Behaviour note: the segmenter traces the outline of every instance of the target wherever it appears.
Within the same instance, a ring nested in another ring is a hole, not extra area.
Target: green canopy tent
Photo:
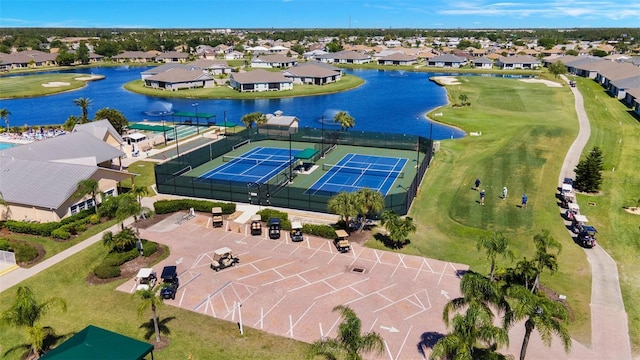
[[[153,353],[154,345],[141,341],[113,332],[91,325],[85,328],[55,348],[43,355],[40,360],[66,360],[89,359],[107,359],[130,360],[143,360],[150,353],[153,360]]]
[[[172,118],[178,117],[179,119],[184,118],[189,118],[185,121],[180,123],[187,124],[193,124],[191,119],[196,118],[196,126],[200,127],[200,119],[204,119],[207,121],[205,125],[207,126],[216,125],[216,120],[215,122],[216,115],[214,114],[205,113],[187,112],[175,112],[171,114]],[[214,117],[213,121],[209,120]]]

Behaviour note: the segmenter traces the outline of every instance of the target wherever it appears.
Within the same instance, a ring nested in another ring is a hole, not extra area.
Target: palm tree
[[[103,233],[102,239],[103,245],[111,251],[123,252],[133,248],[137,239],[136,234],[131,228],[126,228],[114,235],[111,231],[107,231]]]
[[[85,179],[79,181],[77,185],[77,189],[74,195],[80,199],[86,195],[90,195],[95,207],[96,214],[98,211],[97,194],[100,193],[99,182],[94,179]]]
[[[507,359],[504,355],[496,352],[497,347],[508,345],[509,340],[507,331],[503,328],[495,326],[492,321],[493,317],[483,310],[476,306],[469,306],[464,314],[456,314],[451,322],[452,332],[439,339],[433,348],[429,359]]]
[[[510,316],[509,305],[500,287],[494,282],[482,275],[469,270],[462,278],[460,283],[461,297],[450,300],[445,306],[443,310],[443,320],[448,326],[450,322],[450,313],[467,308],[474,307],[487,313],[487,316],[493,318],[494,314],[492,309],[496,309],[499,313],[505,313],[504,324],[509,324],[511,320]]]
[[[6,131],[9,132],[9,117],[11,114],[11,113],[8,109],[4,108],[2,109],[0,109],[0,118],[4,119],[6,127]]]
[[[496,261],[496,257],[501,254],[503,258],[509,258],[513,261],[514,256],[513,252],[508,248],[509,240],[500,232],[494,232],[493,236],[485,237],[481,237],[478,241],[477,245],[477,249],[480,250],[484,248],[488,259],[491,263],[490,274],[490,280],[494,281],[494,276]]]
[[[328,359],[336,359],[340,357],[351,360],[359,360],[363,359],[362,353],[374,352],[378,355],[382,355],[384,348],[384,343],[382,338],[377,332],[371,332],[361,335],[362,327],[361,321],[350,307],[342,305],[337,305],[332,311],[340,313],[343,320],[339,326],[337,332],[337,337],[319,340],[311,345],[310,352],[310,356],[324,356]]]
[[[267,121],[266,115],[265,115],[260,112],[254,112],[247,114],[242,117],[241,120],[245,125],[247,128],[251,128],[254,123],[258,126],[266,123]]]
[[[557,257],[560,253],[562,248],[561,244],[554,239],[550,234],[548,230],[544,230],[540,233],[533,236],[533,241],[536,248],[536,252],[533,260],[537,271],[533,286],[531,291],[535,292],[539,285],[539,279],[541,274],[544,269],[548,269],[553,275],[557,270],[558,266]],[[549,248],[554,248],[558,251],[555,254],[547,252]]]
[[[355,119],[346,112],[344,111],[339,111],[334,117],[334,122],[339,123],[341,127],[342,130],[346,130],[355,126]]]
[[[369,188],[362,188],[356,192],[357,204],[361,213],[366,220],[367,217],[380,212],[384,209],[385,205],[384,200],[384,196],[380,192],[373,190]],[[362,231],[366,222],[362,221],[360,228],[360,231]]]
[[[538,331],[545,345],[550,346],[555,333],[562,341],[566,352],[570,351],[571,339],[567,329],[568,311],[562,304],[547,298],[543,295],[533,294],[525,287],[514,285],[508,289],[508,296],[513,299],[511,310],[513,314],[513,321],[525,320],[525,333],[520,354],[520,360],[524,360],[525,358],[530,336],[534,329]]]
[[[88,113],[88,109],[92,104],[92,100],[89,98],[85,97],[82,97],[78,98],[73,100],[73,101],[75,105],[79,106],[82,110],[82,114],[81,123],[85,123],[89,122]]]
[[[141,202],[143,197],[149,195],[149,191],[148,187],[144,186],[138,186],[134,185],[132,190],[131,193],[135,195],[138,203],[142,210],[142,204]]]
[[[141,315],[150,307],[152,312],[152,318],[154,325],[154,330],[156,338],[156,342],[160,342],[160,332],[159,328],[157,312],[157,308],[163,305],[162,297],[158,294],[156,290],[150,289],[145,290],[141,290],[137,291],[134,295],[143,300],[140,304],[138,308],[138,314]]]
[[[142,209],[139,204],[135,195],[131,193],[126,193],[128,194],[121,195],[118,203],[118,207],[116,211],[116,219],[121,222],[121,229],[124,230],[124,220],[131,216],[135,217],[134,218],[134,223],[136,227],[136,234],[137,232],[137,217],[140,213]]]
[[[332,213],[339,215],[345,223],[346,228],[349,229],[349,222],[350,218],[356,216],[358,213],[358,209],[356,205],[354,193],[340,192],[330,198],[327,204],[328,210]]]
[[[0,321],[15,327],[24,328],[28,335],[31,348],[29,352],[39,358],[43,345],[47,336],[53,335],[53,329],[49,327],[44,327],[40,325],[40,321],[52,307],[58,306],[66,313],[66,303],[63,299],[55,297],[45,300],[44,302],[38,303],[29,287],[21,286],[17,289],[12,306],[0,315]]]
[[[409,234],[416,232],[416,227],[414,223],[412,218],[407,216],[403,218],[401,217],[391,210],[387,210],[381,215],[382,224],[389,232],[389,238],[397,244],[400,245],[404,242]]]

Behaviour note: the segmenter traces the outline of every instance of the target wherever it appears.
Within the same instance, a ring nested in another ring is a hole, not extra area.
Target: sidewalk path
[[[602,247],[598,246],[584,250],[591,265],[592,275],[591,314],[592,347],[593,359],[631,359],[631,349],[627,314],[624,308],[619,282],[617,264]],[[577,87],[570,87],[575,99],[575,108],[579,123],[579,133],[566,155],[559,177],[558,183],[561,184],[566,177],[575,178],[574,170],[579,161],[582,152],[590,136],[590,127],[589,120],[585,111],[583,98]],[[562,75],[563,80],[568,83],[569,79]]]

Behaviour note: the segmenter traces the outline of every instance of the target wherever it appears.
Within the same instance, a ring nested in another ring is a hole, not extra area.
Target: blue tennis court
[[[200,176],[200,179],[218,180],[261,184],[265,183],[286,169],[291,162],[295,161],[295,156],[302,150],[292,149],[290,153],[289,149],[261,147],[257,147],[245,153],[238,157],[223,156],[224,164]]]
[[[354,192],[362,188],[370,188],[386,195],[392,187],[396,179],[404,177],[403,169],[408,160],[404,158],[383,157],[357,154],[346,154],[336,165],[323,164],[322,169],[328,171],[305,192],[309,194],[329,195],[341,192]]]

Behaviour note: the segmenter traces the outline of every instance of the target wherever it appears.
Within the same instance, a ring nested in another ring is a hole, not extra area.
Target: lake
[[[320,127],[323,119],[326,127],[336,126],[332,117],[339,111],[347,111],[355,120],[356,126],[350,131],[369,131],[413,134],[428,137],[431,133],[434,139],[445,139],[463,137],[465,132],[444,125],[428,121],[424,115],[436,107],[447,104],[446,90],[428,78],[445,74],[410,72],[399,70],[345,70],[345,72],[362,78],[367,82],[358,88],[340,93],[292,98],[250,100],[204,99],[176,99],[154,97],[132,93],[122,88],[125,83],[140,78],[140,72],[150,67],[101,67],[60,71],[104,75],[106,79],[89,83],[82,89],[44,97],[22,99],[0,100],[0,107],[11,111],[10,124],[33,126],[64,123],[70,115],[81,116],[81,109],[72,102],[75,98],[88,97],[93,101],[89,111],[90,119],[100,108],[109,107],[121,111],[131,123],[147,119],[151,121],[161,121],[162,117],[153,115],[167,111],[194,111],[193,103],[198,103],[197,112],[215,114],[218,122],[222,122],[225,115],[228,121],[242,125],[240,120],[243,115],[256,111],[269,114],[281,109],[284,114],[299,117],[301,127]],[[165,116],[165,120],[171,120],[171,116]]]

